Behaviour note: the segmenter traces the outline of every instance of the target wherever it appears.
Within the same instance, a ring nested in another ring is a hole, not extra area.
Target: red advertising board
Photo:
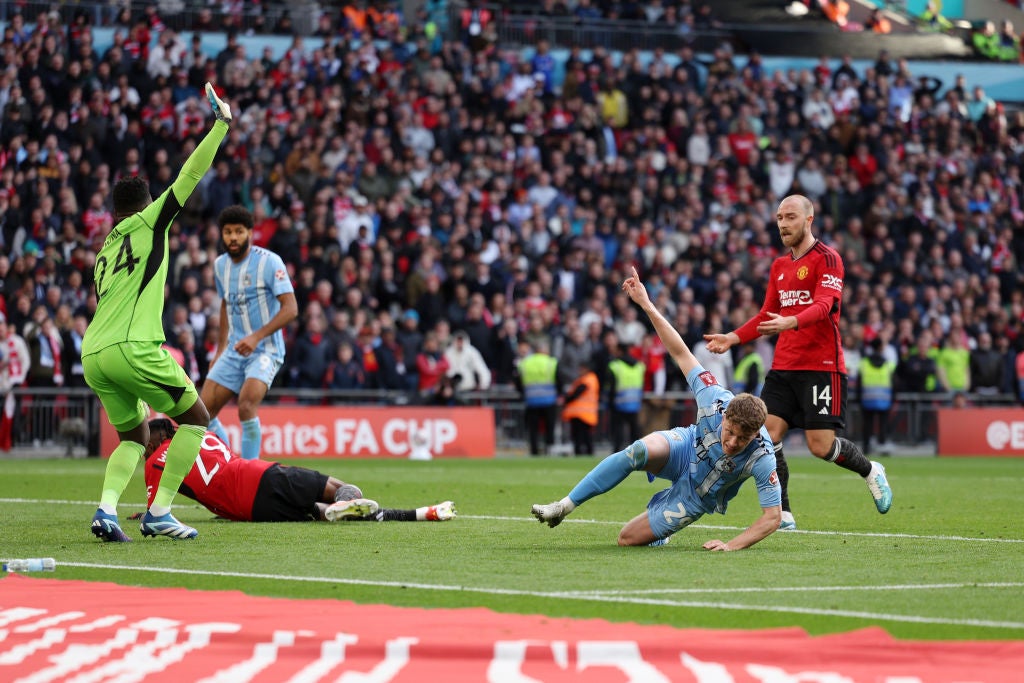
[[[1024,457],[1024,408],[950,408],[938,410],[938,454],[948,456],[989,456]]]
[[[359,604],[343,600],[289,600],[245,595],[239,591],[211,591],[123,586],[113,584],[10,575],[0,579],[0,595],[5,637],[0,643],[0,681],[132,681],[138,683],[217,681],[234,683],[372,681],[378,683],[479,683],[485,681],[511,683],[670,683],[826,683],[1019,683],[1024,665],[1024,641],[899,641],[878,627],[814,637],[795,627],[766,630],[683,629],[660,625],[499,613],[481,608],[431,609]],[[383,599],[399,588],[381,589]]]
[[[410,457],[412,434],[425,440],[427,449],[433,457],[493,457],[495,453],[495,422],[492,408],[478,407],[445,408],[441,407],[281,406],[262,406],[259,413],[262,432],[261,459],[360,457],[404,458]],[[235,413],[229,409],[220,415],[228,432],[231,448],[237,453],[240,449],[241,430]],[[117,434],[103,413],[101,417],[101,456],[108,457],[118,443]]]

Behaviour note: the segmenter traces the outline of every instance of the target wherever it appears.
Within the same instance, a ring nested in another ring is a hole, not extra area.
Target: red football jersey
[[[771,368],[778,370],[808,370],[846,373],[839,322],[844,273],[842,260],[837,251],[817,240],[808,252],[796,259],[790,254],[779,257],[772,264],[764,304],[758,314],[735,331],[743,343],[758,338],[757,325],[768,318],[768,313],[798,317],[798,328],[779,333]]]
[[[180,492],[198,502],[218,516],[237,521],[251,521],[253,505],[262,474],[275,463],[261,460],[245,460],[231,452],[227,445],[211,432],[207,432],[202,442],[199,454],[190,471],[183,481]],[[145,462],[145,479],[147,490],[148,505],[152,505],[164,468],[167,449],[170,443],[168,439]]]

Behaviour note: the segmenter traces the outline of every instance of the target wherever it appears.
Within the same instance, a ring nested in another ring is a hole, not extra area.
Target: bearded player
[[[246,459],[258,459],[263,435],[257,411],[284,360],[285,344],[282,329],[297,317],[298,308],[291,280],[280,256],[266,249],[252,245],[254,217],[245,207],[235,205],[225,208],[217,218],[226,251],[214,263],[215,282],[221,301],[217,353],[199,396],[210,413],[209,429],[225,442],[228,435],[217,416],[230,399],[236,398],[241,429],[241,456]]]
[[[735,345],[749,342],[760,336],[778,335],[772,367],[766,377],[761,397],[769,410],[766,425],[775,449],[777,470],[782,490],[782,529],[796,529],[788,495],[789,470],[783,452],[784,437],[791,427],[803,428],[808,447],[812,454],[858,474],[865,479],[878,511],[884,515],[891,506],[892,492],[881,464],[868,460],[853,442],[835,434],[845,428],[847,396],[847,379],[839,322],[845,268],[838,253],[814,237],[811,230],[814,214],[813,203],[802,195],[792,195],[783,199],[778,208],[776,219],[782,242],[790,253],[779,257],[772,264],[764,303],[758,314],[730,333],[705,335],[707,350],[723,354]]]

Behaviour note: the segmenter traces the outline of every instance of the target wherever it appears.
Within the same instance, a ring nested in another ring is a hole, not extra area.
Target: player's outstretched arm
[[[764,302],[758,313],[732,332],[705,335],[706,348],[711,352],[721,354],[729,350],[732,346],[754,340],[759,336],[777,334],[785,329],[790,329],[795,326],[795,322],[778,315],[781,308],[781,301],[777,286],[778,278],[774,276],[777,272],[773,266],[770,275]]]
[[[211,84],[207,82],[206,87],[207,96],[216,119],[214,125],[185,162],[171,189],[179,205],[183,205],[203,177],[212,165],[216,152],[227,133],[229,124],[232,119],[230,107],[216,95]]]
[[[624,281],[622,288],[639,307],[647,314],[663,344],[684,375],[688,375],[699,363],[674,327],[664,317],[657,309],[650,298],[634,267],[631,272],[631,276]]]
[[[730,332],[725,334],[718,333],[714,334],[706,334],[703,338],[706,343],[706,348],[713,353],[721,354],[729,350],[734,345],[740,342],[738,335],[734,332]]]
[[[762,540],[778,529],[781,518],[781,506],[777,505],[767,508],[762,508],[763,512],[762,516],[736,537],[727,542],[716,539],[711,540],[702,545],[705,549],[715,551],[728,551],[745,549]]]

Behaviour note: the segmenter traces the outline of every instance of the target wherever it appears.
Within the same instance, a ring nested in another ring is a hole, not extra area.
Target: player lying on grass
[[[772,444],[764,425],[767,412],[763,401],[749,393],[734,395],[720,385],[714,375],[700,365],[678,333],[653,305],[634,268],[622,288],[647,314],[666,349],[684,373],[695,396],[698,408],[696,424],[652,433],[606,458],[592,470],[560,501],[532,507],[532,514],[553,528],[582,503],[615,487],[634,471],[646,471],[650,481],[659,478],[670,480],[671,486],[653,495],[645,511],[627,523],[619,533],[618,544],[623,546],[662,545],[676,532],[708,513],[725,513],[727,505],[746,479],[753,477],[763,513],[752,525],[728,542],[716,539],[703,543],[704,549],[726,551],[746,548],[765,538],[778,528],[781,516],[781,496]]]
[[[376,501],[364,498],[359,487],[313,470],[260,460],[246,460],[233,453],[213,432],[207,432],[202,442],[199,455],[180,487],[179,492],[198,502],[218,516],[231,520],[260,522],[361,520],[370,521],[446,521],[456,517],[455,505],[450,501],[414,509],[381,509]],[[150,439],[145,452],[145,477],[147,496],[151,501],[159,485],[168,446],[176,428],[170,419],[162,418],[149,421]]]

